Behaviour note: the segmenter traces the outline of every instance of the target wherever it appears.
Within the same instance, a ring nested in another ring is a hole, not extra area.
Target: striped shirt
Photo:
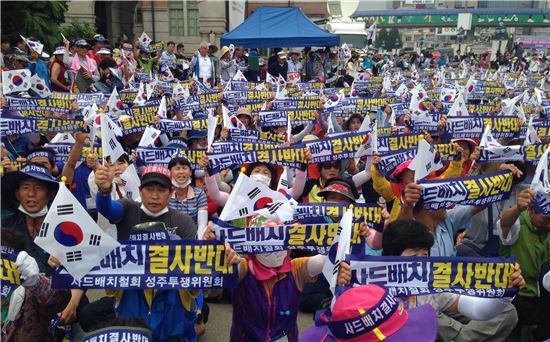
[[[178,198],[175,191],[171,195],[169,203],[169,207],[181,212],[189,216],[197,223],[198,211],[202,209],[207,211],[207,198],[204,190],[198,187],[193,187],[189,186],[187,191],[187,198],[182,199]]]

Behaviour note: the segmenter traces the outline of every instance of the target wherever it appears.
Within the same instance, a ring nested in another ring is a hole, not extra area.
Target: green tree
[[[387,37],[386,48],[389,49],[396,49],[401,47],[402,43],[400,35],[398,29],[394,27],[390,29],[390,30]]]
[[[382,46],[382,42],[384,42],[384,46],[387,50],[387,43],[388,32],[386,28],[381,28],[383,29],[380,29],[377,35],[375,44],[376,48],[380,48]]]
[[[96,27],[88,23],[71,22],[73,23],[65,27],[61,28],[61,33],[68,39],[73,39],[84,38],[91,39],[96,33]]]
[[[3,34],[20,34],[26,37],[34,37],[40,40],[44,44],[46,49],[51,51],[55,44],[61,42],[60,30],[59,25],[64,22],[67,6],[66,1],[2,1],[0,5],[1,11],[1,28]]]

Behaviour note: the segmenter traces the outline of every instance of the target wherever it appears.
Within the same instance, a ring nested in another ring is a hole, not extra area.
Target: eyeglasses
[[[325,163],[327,164],[323,164],[322,167],[323,169],[327,169],[327,170],[332,168],[334,169],[338,169],[338,170],[340,169],[340,165],[336,163]]]

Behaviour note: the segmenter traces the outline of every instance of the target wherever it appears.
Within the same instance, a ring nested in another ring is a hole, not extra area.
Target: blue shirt
[[[45,62],[40,59],[35,62],[29,64],[28,68],[31,72],[32,75],[37,74],[45,83],[49,90],[50,88],[51,90],[50,79],[48,69],[48,68]]]
[[[95,203],[95,199],[91,199],[90,188],[89,189],[88,179],[92,169],[88,167],[85,163],[83,163],[75,168],[73,182],[70,189],[72,193],[82,205],[85,208],[90,212],[96,212]],[[88,208],[88,204],[92,204],[92,208]]]
[[[372,59],[366,58],[363,61],[363,65],[362,63],[363,68],[368,69],[372,69],[373,65],[373,63]]]
[[[14,141],[10,141],[7,136],[3,136],[1,140],[8,152],[10,160],[14,161],[17,157],[22,156],[26,156],[33,147],[33,144],[28,134],[20,134]]]
[[[458,232],[463,229],[469,229],[472,224],[472,210],[470,206],[457,206],[453,209],[448,211],[445,220],[436,225],[434,240],[434,244],[430,251],[430,256],[444,256],[448,257],[457,255],[454,243],[455,237]]]
[[[198,213],[199,209],[203,209],[207,210],[208,204],[206,195],[203,189],[196,187],[192,187],[190,186],[188,191],[187,198],[182,200],[176,197],[175,191],[170,198],[168,206],[189,216],[194,220],[195,224],[197,223]]]

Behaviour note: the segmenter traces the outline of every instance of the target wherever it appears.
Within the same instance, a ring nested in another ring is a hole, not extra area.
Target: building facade
[[[185,44],[187,53],[197,49],[201,41],[207,41],[218,45],[221,37],[227,30],[227,2],[199,0],[157,0],[155,1],[69,1],[66,16],[66,23],[77,22],[94,24],[98,32],[103,34],[112,41],[116,41],[122,38],[133,41],[145,31],[154,41],[172,41]]]

